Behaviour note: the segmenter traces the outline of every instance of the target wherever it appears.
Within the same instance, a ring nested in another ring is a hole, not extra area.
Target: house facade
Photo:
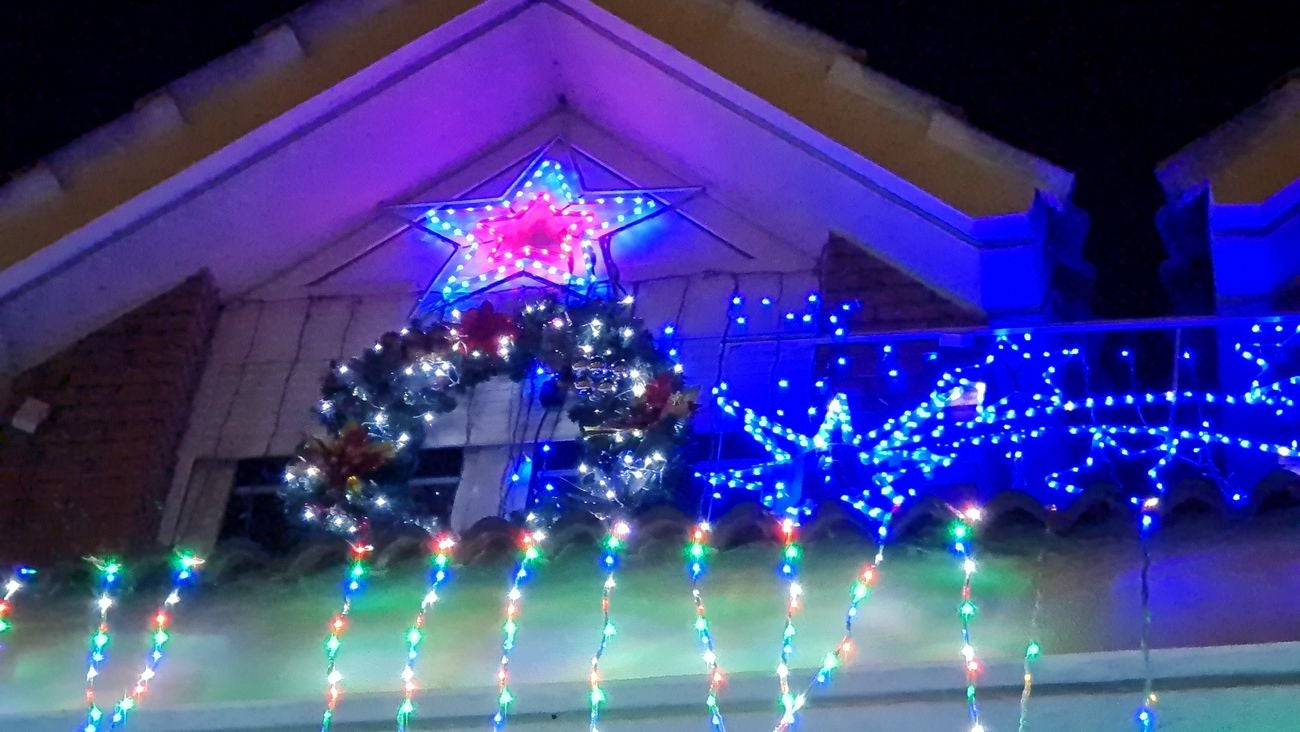
[[[880,441],[871,469],[900,476],[918,536],[947,506],[978,498],[989,512],[1084,531],[1136,503],[1139,491],[1086,492],[1047,465],[1068,452],[1054,447],[1022,460],[1021,438],[980,433],[975,457],[956,465],[915,448],[1021,373],[983,374],[978,365],[1126,350],[1129,336],[1061,321],[1081,314],[1090,274],[1080,255],[1087,218],[1070,203],[1071,173],[974,130],[953,108],[869,70],[854,52],[746,2],[579,0],[311,3],[239,50],[141,100],[135,112],[60,151],[0,189],[0,364],[10,407],[0,455],[0,557],[50,565],[105,551],[137,555],[181,545],[209,554],[225,593],[192,610],[187,650],[175,650],[134,724],[149,729],[293,729],[319,715],[316,628],[324,626],[344,544],[309,541],[276,500],[285,467],[320,426],[322,382],[388,333],[490,301],[504,309],[558,289],[555,276],[505,277],[475,269],[454,210],[507,199],[550,165],[586,197],[636,197],[645,211],[616,211],[588,262],[602,297],[624,300],[702,394],[693,419],[700,500],[722,502],[709,595],[728,677],[723,706],[733,729],[767,729],[778,720],[771,644],[748,640],[780,627],[782,592],[755,593],[771,576],[765,543],[780,542],[753,448],[778,423],[812,434],[841,404],[858,434]],[[1078,549],[1063,557],[990,556],[980,687],[989,730],[1029,714],[1025,643],[1039,624],[1061,651],[1038,664],[1032,717],[1044,730],[1116,729],[1150,706],[1134,689],[1159,681],[1162,720],[1203,729],[1263,729],[1278,721],[1294,688],[1293,612],[1269,602],[1242,628],[1212,631],[1182,619],[1241,611],[1239,600],[1291,560],[1250,543],[1226,560],[1171,545],[1164,570],[1149,578],[1129,546]],[[481,728],[500,649],[498,611],[511,539],[501,516],[527,510],[539,486],[576,468],[531,460],[581,439],[577,426],[540,407],[538,380],[483,382],[426,428],[412,485],[468,548],[445,613],[418,720],[435,729]],[[861,664],[822,687],[802,718],[816,729],[985,729],[961,701],[975,671],[950,661],[970,645],[954,619],[962,572],[923,552],[859,626]],[[606,670],[612,699],[607,730],[708,725],[693,621],[698,611],[677,562],[687,510],[642,525],[648,549],[619,581],[628,612]],[[538,584],[515,673],[513,726],[542,730],[587,722],[587,627],[597,580],[572,568],[587,559],[580,539]],[[874,552],[861,499],[837,483],[820,448],[797,452],[826,483],[802,485],[804,504],[836,504],[804,526],[826,551],[807,568],[810,600],[801,621],[799,677],[816,678],[820,652],[837,646],[844,622],[844,584]],[[367,616],[359,600],[344,659],[349,697],[336,718],[356,729],[391,728],[396,683],[393,648],[421,594],[411,541],[381,551]],[[59,638],[56,617],[81,617],[74,599],[0,655],[0,727],[64,729],[83,680],[61,668],[81,647]],[[1167,615],[1153,663],[1136,649],[1149,580]],[[1191,608],[1180,586],[1190,565],[1219,582]],[[1061,504],[1017,483],[1023,468],[1048,474]],[[1277,437],[1250,471],[1275,471],[1292,438]],[[1257,226],[1271,251],[1286,249],[1285,223]],[[945,397],[939,427],[922,412],[937,381]],[[1049,396],[1023,388],[1027,406],[1075,412]],[[1215,491],[1181,480],[1167,505]],[[577,520],[557,534],[599,541],[598,530]],[[1232,278],[1228,244],[1214,249],[1216,277]],[[1217,374],[1183,376],[1185,388],[1212,390]]]

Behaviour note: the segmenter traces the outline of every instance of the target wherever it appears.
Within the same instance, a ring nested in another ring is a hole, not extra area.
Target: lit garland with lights
[[[432,552],[429,583],[418,612],[406,635],[407,648],[405,662],[401,675],[403,698],[397,712],[397,728],[399,732],[405,732],[416,709],[413,698],[417,688],[415,667],[419,657],[420,646],[426,635],[425,624],[428,612],[440,599],[438,591],[449,577],[451,554],[456,542],[450,535],[442,534],[432,540]]]
[[[124,726],[131,712],[138,707],[148,689],[149,683],[156,675],[164,655],[164,650],[171,638],[169,627],[173,610],[181,600],[181,593],[195,582],[199,569],[205,564],[203,559],[189,552],[179,552],[176,556],[170,591],[151,617],[151,646],[144,668],[129,691],[116,705],[111,716],[111,727],[115,729]]]
[[[712,527],[706,522],[699,522],[692,530],[686,553],[688,570],[691,580],[691,592],[695,614],[694,627],[700,644],[709,680],[706,702],[711,728],[716,732],[725,732],[725,725],[719,706],[719,696],[723,676],[718,660],[700,585],[700,580],[705,571],[709,549],[708,538]]]
[[[493,730],[501,730],[506,724],[510,705],[516,700],[509,689],[509,664],[515,645],[522,599],[522,586],[530,578],[533,565],[542,557],[541,546],[546,536],[542,530],[526,530],[521,532],[519,557],[513,573],[503,620],[501,655],[496,676],[497,690],[497,710],[492,719]]]
[[[457,395],[498,376],[538,380],[544,409],[567,407],[568,416],[579,428],[583,479],[570,499],[583,507],[616,505],[631,508],[663,498],[674,482],[695,404],[695,390],[684,388],[680,368],[632,313],[632,298],[565,303],[548,296],[510,313],[498,312],[490,301],[445,322],[388,333],[362,355],[331,369],[317,410],[330,435],[312,440],[286,471],[282,492],[290,514],[349,538],[378,523],[414,523],[428,529],[431,521],[411,501],[407,487],[426,428],[457,407]]]
[[[356,594],[362,589],[367,569],[367,558],[373,550],[373,546],[366,544],[352,544],[350,558],[345,578],[342,605],[332,618],[329,625],[329,632],[325,645],[327,661],[326,676],[327,685],[326,698],[326,707],[322,715],[321,728],[322,732],[327,732],[331,727],[336,709],[342,695],[342,674],[338,669],[337,660],[342,644],[341,640],[347,629],[348,619]]]
[[[600,562],[601,569],[605,574],[601,597],[602,627],[597,649],[592,658],[589,679],[590,688],[589,697],[589,732],[599,732],[600,706],[606,702],[606,695],[601,685],[600,662],[610,641],[616,633],[615,627],[610,618],[611,595],[616,585],[615,576],[620,556],[624,549],[631,530],[627,522],[620,519],[614,521],[609,531],[603,540]]]
[[[95,683],[103,664],[107,659],[110,639],[109,611],[115,603],[122,571],[122,564],[114,559],[104,559],[91,557],[87,560],[96,567],[98,574],[98,590],[95,605],[97,612],[97,624],[90,640],[89,662],[85,680],[85,701],[87,709],[83,732],[98,732],[104,713],[95,702]]]

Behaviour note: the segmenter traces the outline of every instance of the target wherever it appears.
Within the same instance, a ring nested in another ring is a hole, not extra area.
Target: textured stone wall
[[[0,559],[36,561],[75,557],[97,551],[128,551],[152,544],[198,380],[202,372],[218,308],[216,288],[206,272],[194,276],[14,379],[6,418],[28,397],[50,404],[49,417],[30,435],[7,425],[0,434]]]
[[[908,273],[870,253],[863,247],[840,237],[832,236],[824,249],[819,268],[820,286],[826,301],[832,303],[857,299],[862,306],[849,317],[848,329],[852,332],[885,332],[948,327],[975,326],[986,322],[983,315],[945,298]]]

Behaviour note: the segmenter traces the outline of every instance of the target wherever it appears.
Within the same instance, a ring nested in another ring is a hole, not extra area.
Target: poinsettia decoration
[[[385,465],[393,457],[393,448],[389,444],[372,440],[364,427],[352,422],[344,426],[334,438],[311,437],[305,458],[308,465],[318,470],[327,485],[333,488],[346,488],[351,492],[360,491],[360,477],[372,473]]]
[[[688,419],[697,408],[699,388],[680,389],[680,380],[674,373],[666,372],[658,375],[646,385],[641,397],[631,407],[628,414],[609,421],[592,431],[618,431],[636,429],[653,429],[669,418]]]
[[[455,331],[459,338],[457,345],[465,354],[496,355],[500,353],[503,342],[512,343],[518,337],[520,329],[514,318],[508,314],[497,312],[490,300],[462,315],[459,326]]]

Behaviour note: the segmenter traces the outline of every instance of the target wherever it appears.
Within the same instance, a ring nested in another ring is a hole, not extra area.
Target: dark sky
[[[959,107],[976,126],[1077,173],[1076,202],[1093,217],[1086,255],[1098,267],[1098,316],[1148,315],[1166,309],[1155,267],[1164,256],[1152,219],[1163,198],[1151,173],[1155,163],[1259,99],[1300,62],[1300,34],[1283,10],[1289,3],[1203,0],[931,0],[767,0],[768,5],[866,50],[872,67]],[[303,3],[293,0],[17,0],[0,4],[0,170],[16,170],[90,129],[126,111],[136,99],[248,40],[256,29]]]

